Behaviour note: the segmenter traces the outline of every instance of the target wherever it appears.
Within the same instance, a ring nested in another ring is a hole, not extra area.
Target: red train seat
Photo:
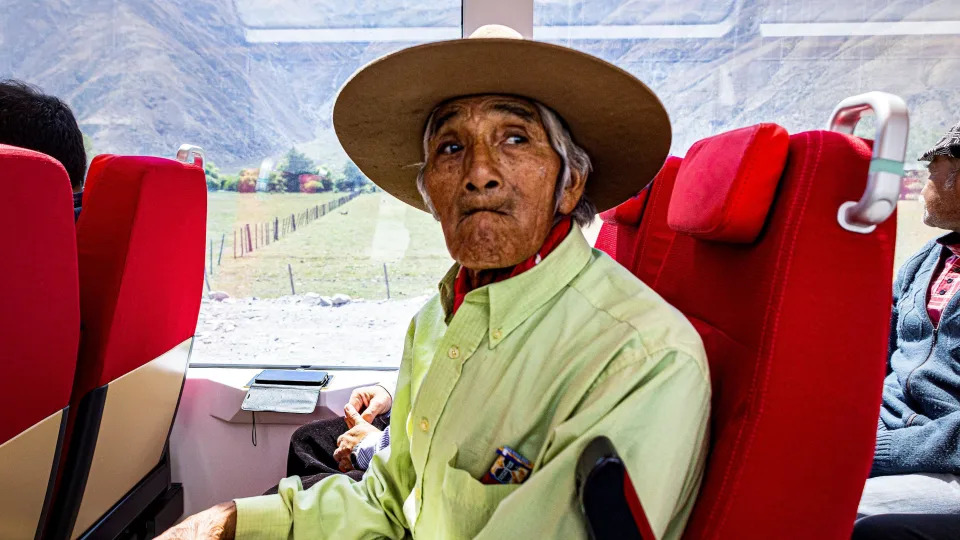
[[[129,498],[161,462],[180,396],[199,311],[203,283],[206,206],[206,184],[202,168],[164,158],[99,155],[90,166],[81,215],[77,227],[82,325],[78,372],[70,404],[77,410],[71,428],[69,453],[55,508],[52,537],[75,537],[114,515],[119,500]],[[134,515],[157,494],[145,496],[141,491],[124,513]]]
[[[652,182],[634,198],[613,209],[604,212],[601,217],[604,221],[595,247],[607,253],[641,279],[646,282],[657,273],[675,234],[671,229],[663,227],[658,227],[648,231],[651,223],[665,223],[669,198],[683,159],[670,155]],[[622,205],[627,211],[620,211]],[[653,205],[650,199],[656,199]]]
[[[75,367],[80,328],[79,299],[73,206],[69,178],[62,165],[53,158],[33,151],[0,144],[0,231],[4,231],[0,244],[5,262],[0,279],[0,364],[4,368],[0,383],[0,487],[0,538],[34,538],[49,503],[50,485],[55,475]]]
[[[632,262],[634,272],[689,318],[704,340],[713,384],[711,448],[698,501],[688,523],[685,538],[849,538],[862,488],[871,466],[889,328],[895,221],[889,218],[865,235],[838,224],[838,208],[863,194],[871,164],[871,144],[861,139],[828,130],[789,135],[777,125],[763,124],[707,138],[693,146],[679,169],[675,185],[655,181],[639,232],[637,260]],[[640,478],[631,480],[641,499],[657,495],[644,492]]]

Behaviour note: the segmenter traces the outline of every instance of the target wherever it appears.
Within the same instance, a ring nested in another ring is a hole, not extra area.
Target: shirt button
[[[456,359],[459,358],[460,354],[459,348],[456,346],[452,346],[448,351],[448,357],[452,359]]]
[[[492,334],[492,336],[494,340],[498,340],[502,338],[502,333],[501,329],[495,329]]]
[[[954,281],[953,278],[949,278],[945,281],[948,283],[952,283]]]
[[[427,419],[428,418],[423,417],[420,421],[420,428],[423,432],[427,432],[429,428],[429,423]]]
[[[939,293],[937,294],[944,295],[945,295],[947,291],[945,290],[941,290],[937,292]]]

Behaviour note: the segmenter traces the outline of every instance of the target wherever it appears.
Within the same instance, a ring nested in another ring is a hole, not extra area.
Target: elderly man
[[[165,538],[312,538],[569,538],[587,535],[575,494],[575,468],[583,448],[598,435],[610,438],[627,465],[653,530],[661,538],[679,538],[694,502],[704,463],[710,396],[709,378],[701,340],[683,316],[611,258],[590,248],[580,230],[597,211],[615,206],[648,183],[664,160],[669,144],[669,123],[660,103],[642,83],[618,68],[575,50],[524,40],[505,27],[485,27],[468,39],[422,45],[391,54],[361,69],[341,90],[333,114],[342,146],[364,172],[383,189],[415,207],[430,210],[439,221],[454,265],[409,326],[393,405],[389,449],[376,455],[360,483],[334,474],[304,492],[297,476],[280,481],[279,494],[236,500],[191,517]]]
[[[855,538],[956,538],[960,530],[960,362],[958,356],[960,333],[960,310],[957,306],[960,286],[960,126],[959,122],[935,146],[919,158],[928,162],[929,178],[922,191],[925,225],[954,231],[926,245],[899,269],[894,287],[893,308],[888,375],[885,381],[872,476],[867,482],[859,510],[861,516],[871,516],[857,521]]]

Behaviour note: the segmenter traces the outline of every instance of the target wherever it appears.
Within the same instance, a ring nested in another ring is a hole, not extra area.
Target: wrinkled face
[[[555,213],[554,189],[562,166],[561,158],[553,149],[536,107],[527,100],[503,96],[478,96],[455,100],[441,105],[433,115],[432,136],[428,139],[423,184],[441,224],[448,249],[452,257],[468,269],[481,270],[513,266],[534,255],[541,246],[553,224]],[[583,183],[576,179],[561,197],[559,212],[566,214],[572,211],[583,192]]]
[[[960,159],[944,156],[937,156],[928,164],[929,178],[921,192],[924,202],[924,213],[923,220],[926,225],[950,230],[960,230],[960,184],[960,173]]]

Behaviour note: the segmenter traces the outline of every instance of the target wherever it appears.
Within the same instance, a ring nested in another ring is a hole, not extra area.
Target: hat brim
[[[960,143],[942,143],[944,144],[939,144],[933,148],[927,151],[918,158],[918,161],[933,161],[936,156],[944,156],[956,158],[960,158]]]
[[[427,119],[437,105],[457,97],[488,94],[514,95],[541,102],[555,111],[566,122],[576,143],[586,150],[594,166],[588,180],[585,195],[603,212],[636,194],[651,181],[665,161],[671,144],[671,128],[667,113],[656,95],[633,75],[599,58],[568,48],[530,40],[498,39],[464,39],[430,43],[401,50],[372,62],[353,75],[341,89],[333,109],[334,128],[345,151],[364,174],[384,190],[418,209],[427,209],[415,185],[418,168],[423,159],[422,140]]]

